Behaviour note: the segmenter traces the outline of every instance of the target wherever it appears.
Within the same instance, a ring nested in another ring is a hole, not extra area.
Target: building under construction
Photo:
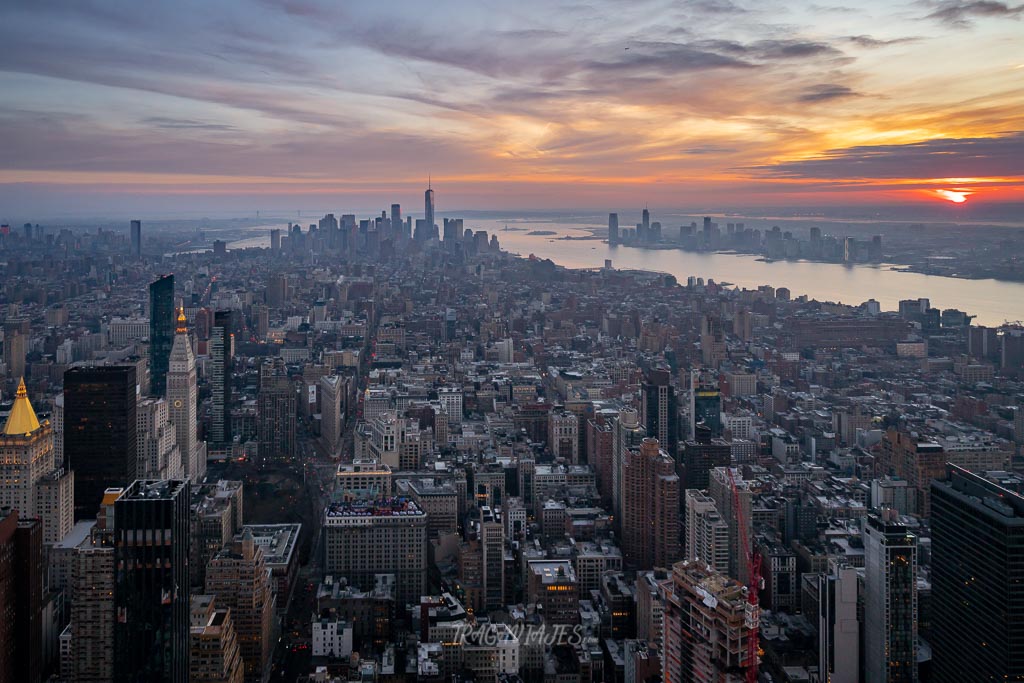
[[[748,588],[698,561],[685,561],[674,564],[671,577],[660,585],[664,600],[663,641],[664,645],[663,668],[663,683],[682,683],[692,681],[713,681],[717,683],[741,683],[746,680],[748,667],[755,663],[747,640],[756,636],[759,614],[757,606],[749,603]]]

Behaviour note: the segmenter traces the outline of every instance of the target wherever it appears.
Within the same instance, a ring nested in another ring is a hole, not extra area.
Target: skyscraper
[[[1024,496],[960,467],[948,465],[948,481],[932,482],[932,615],[933,675],[936,682],[975,680],[1024,680]]]
[[[114,536],[116,577],[114,596],[116,612],[114,631],[114,682],[121,683],[144,681],[159,681],[169,683],[187,683],[189,668],[189,629],[190,583],[188,571],[189,535],[189,482],[185,480],[136,480],[115,502]]]
[[[661,448],[657,439],[645,437],[639,448],[627,449],[623,468],[622,543],[624,562],[630,568],[668,567],[680,558],[679,541],[679,481],[673,459]]]
[[[623,491],[624,487],[623,472],[626,455],[629,448],[639,447],[647,432],[640,420],[638,412],[632,408],[624,408],[613,422],[612,429],[612,483],[613,515],[621,527]]]
[[[284,460],[293,458],[295,454],[295,424],[297,400],[295,391],[282,359],[278,358],[264,362],[260,370],[260,384],[257,403],[257,421],[258,455],[261,462],[265,463],[271,460]]]
[[[658,439],[670,456],[676,457],[678,445],[678,407],[674,389],[670,382],[671,375],[669,369],[650,369],[642,386],[642,419],[648,435]]]
[[[265,680],[264,675],[271,651],[271,637],[274,606],[274,596],[271,585],[271,577],[265,562],[263,548],[255,543],[252,532],[246,528],[211,559],[206,571],[205,592],[216,596],[220,606],[231,608],[235,629],[239,637],[240,653],[244,663],[245,679],[251,681]]]
[[[393,237],[407,237],[404,234],[404,226],[401,214],[401,208],[400,204],[395,203],[390,206],[390,213],[391,229]]]
[[[232,333],[233,312],[229,310],[215,312],[209,347],[212,402],[211,429],[211,441],[219,448],[230,446],[233,437],[231,419],[231,411],[233,372],[233,357],[234,337]]]
[[[174,301],[174,277],[172,273],[159,278],[149,285],[150,303],[150,364],[151,392],[158,396],[164,396],[166,392],[166,375],[168,370],[170,354],[174,339],[175,320]]]
[[[427,238],[428,240],[433,233],[435,222],[435,195],[428,179],[428,188],[425,192],[425,214],[424,218]]]
[[[481,506],[480,511],[480,546],[482,554],[483,604],[486,611],[504,609],[506,602],[504,592],[505,583],[504,566],[504,529],[500,516],[488,506]]]
[[[137,260],[141,257],[141,220],[132,220],[130,226],[131,252],[131,256]]]
[[[169,360],[169,367],[166,381],[171,423],[175,426],[176,437],[185,477],[196,483],[202,479],[206,468],[205,455],[201,450],[197,440],[197,381],[195,361],[188,332],[184,310],[180,309],[178,314],[176,332]]]
[[[865,683],[914,683],[918,680],[917,667],[918,606],[917,601],[917,537],[912,534],[907,526],[899,522],[894,510],[884,508],[879,515],[868,515],[863,530],[865,556],[864,641]]]
[[[819,669],[822,681],[833,683],[857,683],[860,679],[860,632],[858,620],[858,582],[857,570],[853,567],[830,562],[829,572],[818,575],[819,612],[818,617],[819,639]]]
[[[610,213],[608,219],[608,241],[609,245],[614,245],[619,243],[620,236],[619,235],[619,230],[618,213]]]
[[[74,367],[64,374],[65,433],[64,466],[74,472],[75,482],[74,489],[75,519],[91,518],[100,504],[106,487],[126,486],[137,478],[136,366],[102,366],[98,367]]]

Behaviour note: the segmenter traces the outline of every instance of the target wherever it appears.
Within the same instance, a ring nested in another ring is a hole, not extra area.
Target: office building
[[[181,453],[178,447],[176,429],[170,420],[171,413],[168,401],[161,397],[146,397],[137,404],[137,445],[138,454],[137,477],[148,479],[180,479],[184,475]]]
[[[125,487],[137,478],[137,463],[136,366],[75,367],[64,373],[64,466],[74,472],[74,500],[76,520],[93,517],[107,487]]]
[[[618,213],[610,213],[608,219],[608,245],[614,245],[618,244],[620,240],[619,230]]]
[[[1024,496],[965,469],[949,465],[947,481],[932,482],[931,551],[931,632],[933,679],[938,682],[976,680],[1024,680]]]
[[[435,226],[435,194],[428,179],[428,188],[424,193],[425,207],[424,218],[426,239],[428,240],[432,237]]]
[[[638,449],[627,449],[623,472],[622,531],[622,546],[624,562],[627,568],[643,569],[669,566],[680,558],[679,539],[679,479],[675,472],[675,463],[654,438],[645,438]]]
[[[238,637],[235,630],[230,609],[220,607],[215,596],[205,595],[192,596],[190,620],[190,638],[189,683],[244,683],[244,670],[239,652]]]
[[[564,409],[556,409],[550,413],[548,424],[548,447],[555,459],[562,459],[571,464],[579,464],[580,460],[579,442],[580,422],[576,414]]]
[[[702,563],[685,561],[674,564],[670,579],[660,584],[664,602],[662,649],[662,680],[666,683],[684,683],[690,681],[716,681],[726,683],[741,683],[748,667],[757,664],[749,657],[748,640],[757,635],[759,616],[758,607],[749,603],[747,587]]]
[[[504,529],[499,513],[488,506],[481,506],[479,522],[480,526],[479,531],[480,546],[482,554],[483,604],[485,611],[504,609],[506,603],[504,590],[505,586],[504,561]]]
[[[211,407],[210,440],[216,448],[223,449],[230,446],[233,436],[231,419],[234,345],[233,324],[233,311],[224,310],[215,312],[209,343],[209,353],[210,357],[209,368],[211,391]]]
[[[725,467],[731,465],[731,443],[719,438],[712,437],[710,428],[702,424],[696,429],[696,439],[685,441],[682,450],[683,472],[683,487],[688,490],[693,489],[705,490],[709,487],[710,471],[717,467]]]
[[[861,666],[860,655],[860,625],[858,617],[858,604],[859,582],[857,571],[854,567],[831,561],[828,572],[819,574],[817,578],[819,612],[818,617],[819,647],[819,669],[821,680],[830,683],[859,683]]]
[[[640,420],[639,412],[632,408],[623,408],[612,423],[612,505],[613,515],[621,527],[623,490],[624,485],[623,470],[627,451],[632,448],[638,448],[648,432]]]
[[[721,414],[721,395],[716,379],[712,376],[694,370],[691,374],[690,403],[690,440],[697,440],[697,425],[703,425],[709,429],[712,437],[721,437],[723,428]]]
[[[658,439],[670,456],[676,457],[678,445],[678,408],[674,387],[670,384],[671,375],[668,369],[653,369],[647,372],[647,376],[641,387],[642,399],[642,419],[648,436]]]
[[[243,504],[243,486],[241,481],[219,480],[213,483],[207,483],[193,489],[190,513],[190,574],[192,586],[200,593],[205,583],[205,573],[210,560],[240,532],[244,523]]]
[[[65,643],[62,648],[61,677],[69,681],[96,683],[113,681],[114,671],[114,631],[116,612],[114,595],[115,587],[115,553],[113,539],[113,504],[124,490],[114,488],[106,493],[96,522],[92,524],[86,537],[71,552],[68,593],[72,598],[70,605],[70,622],[61,637]]]
[[[219,605],[230,609],[240,644],[239,650],[243,661],[246,680],[258,682],[265,679],[272,649],[271,641],[274,600],[270,573],[266,567],[263,548],[256,544],[251,530],[244,530],[210,560],[205,577],[205,593],[216,596]]]
[[[0,511],[0,683],[40,683],[43,679],[43,600],[46,575],[43,559],[43,545],[42,524],[38,519],[21,519],[18,511],[4,506]]]
[[[175,426],[176,439],[181,458],[184,477],[195,483],[201,482],[206,470],[205,446],[201,448],[197,438],[197,408],[198,398],[196,364],[183,308],[178,313],[174,340],[169,360],[168,372],[166,378],[166,391],[170,413],[170,421]]]
[[[283,361],[279,358],[265,361],[260,370],[260,384],[257,402],[257,421],[258,455],[261,462],[292,460],[295,455],[295,424],[297,409],[297,400],[296,393]]]
[[[882,510],[878,515],[872,514],[866,518],[863,530],[865,572],[864,587],[864,683],[915,683],[918,679],[917,664],[918,612],[917,589],[917,537],[898,519],[894,510]]]
[[[321,435],[325,449],[331,457],[337,455],[340,446],[343,426],[343,422],[341,413],[342,399],[347,385],[343,378],[337,375],[320,377],[319,388],[321,424]]]
[[[425,513],[412,501],[404,498],[380,498],[370,501],[355,501],[332,504],[326,508],[324,515],[325,573],[347,577],[351,585],[367,591],[373,587],[376,574],[387,573],[396,575],[396,599],[399,606],[418,602],[426,587],[427,522]]]
[[[4,346],[3,359],[6,370],[6,377],[10,380],[20,379],[26,374],[26,357],[31,331],[31,323],[28,318],[14,317],[4,321]]]
[[[189,507],[190,489],[188,480],[137,480],[132,483],[114,503],[114,531],[116,578],[114,594],[116,617],[114,629],[114,683],[125,683],[143,680],[171,683],[187,683],[189,674],[190,594],[188,558],[189,548]]]
[[[175,328],[174,291],[174,274],[168,274],[151,283],[149,287],[150,315],[149,338],[150,381],[151,393],[163,397],[166,393],[166,376],[168,371],[171,349],[173,345]]]
[[[544,616],[545,624],[558,625],[569,625],[577,623],[579,619],[579,587],[574,567],[569,560],[530,560],[527,564],[527,598],[529,602],[535,604]]]
[[[728,574],[729,566],[729,527],[715,506],[715,501],[703,491],[694,489],[685,489],[685,559],[703,562],[722,574]]]
[[[381,497],[388,498],[392,496],[392,468],[381,462],[370,460],[356,460],[350,464],[343,463],[338,466],[336,477],[335,496],[344,501],[361,499],[370,500]]]
[[[136,259],[141,258],[141,245],[142,241],[141,232],[141,220],[131,220],[130,227],[131,256]]]

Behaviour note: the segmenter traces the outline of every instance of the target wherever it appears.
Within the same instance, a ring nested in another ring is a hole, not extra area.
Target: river
[[[533,254],[569,268],[594,268],[603,266],[605,259],[611,259],[615,268],[653,270],[672,274],[683,284],[690,275],[751,289],[764,285],[789,288],[795,297],[805,294],[814,299],[856,305],[874,297],[885,310],[897,310],[900,299],[929,298],[933,307],[960,309],[975,317],[974,324],[993,326],[1008,321],[1024,320],[1024,283],[990,280],[970,280],[895,271],[885,265],[849,265],[803,261],[764,262],[752,255],[689,252],[681,250],[651,250],[623,246],[611,247],[601,240],[565,240],[558,237],[584,237],[590,235],[589,227],[603,227],[592,224],[586,225],[538,220],[509,220],[505,231],[506,222],[492,219],[465,219],[465,227],[496,233],[503,249],[526,256]],[[252,228],[247,238],[228,243],[231,249],[269,246],[269,225]],[[556,235],[528,235],[534,231],[551,231]]]

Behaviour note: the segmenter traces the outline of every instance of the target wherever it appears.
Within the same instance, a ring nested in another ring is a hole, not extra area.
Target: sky
[[[378,208],[399,200],[416,212],[429,175],[440,209],[557,209],[638,206],[689,208],[976,205],[1024,202],[1024,5],[987,0],[834,1],[756,0],[538,0],[446,2],[442,0],[145,2],[109,0],[4,0],[0,13],[0,218],[80,212],[281,210],[307,207]]]

